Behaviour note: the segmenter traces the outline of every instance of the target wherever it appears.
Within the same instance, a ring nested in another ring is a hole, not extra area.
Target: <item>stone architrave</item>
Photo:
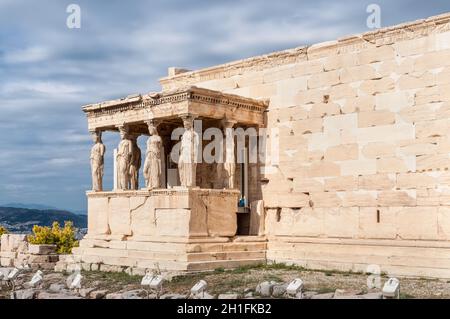
[[[129,179],[130,185],[130,189],[137,190],[139,187],[139,170],[141,166],[141,151],[137,144],[137,135],[132,135],[131,138],[132,145],[133,147],[129,173],[130,175]]]
[[[123,190],[127,190],[129,186],[130,174],[129,175],[131,162],[132,161],[133,145],[129,138],[128,130],[125,126],[120,126],[119,129],[121,137],[121,142],[119,143],[116,160],[117,162],[118,185],[118,189]]]
[[[226,174],[224,178],[226,179],[224,184],[228,188],[232,189],[235,188],[236,165],[235,158],[235,151],[234,134],[233,127],[236,123],[236,121],[224,120],[223,124],[225,136],[225,148],[224,146],[225,154],[225,161],[223,167]]]
[[[185,131],[182,136],[181,140],[180,155],[178,163],[178,167],[180,179],[181,186],[186,187],[196,187],[196,176],[197,158],[197,154],[199,143],[199,135],[195,132],[193,127],[194,117],[192,116],[182,116]]]
[[[92,182],[92,191],[102,191],[103,187],[102,180],[103,182],[104,164],[104,156],[106,149],[105,145],[102,142],[101,137],[101,133],[102,132],[98,131],[91,132],[94,144],[91,149],[90,160],[91,164]]]
[[[158,134],[157,128],[157,124],[153,121],[149,121],[145,123],[147,123],[149,131],[150,136],[147,141],[147,148],[145,161],[144,166],[144,175],[146,183],[146,187],[150,189],[159,188],[161,187],[162,163],[161,156],[162,139]]]

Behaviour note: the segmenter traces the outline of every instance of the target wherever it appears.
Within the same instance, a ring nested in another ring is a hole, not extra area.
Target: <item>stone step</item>
[[[250,251],[265,250],[267,246],[265,242],[231,242],[233,243],[217,244],[191,244],[187,245],[187,252],[216,252],[239,251]]]
[[[354,255],[356,247],[359,255],[366,256],[411,256],[433,258],[448,258],[450,255],[450,248],[425,247],[405,246],[401,246],[401,242],[396,246],[391,246],[377,245],[374,243],[370,245],[359,244],[324,243],[311,243],[309,242],[297,243],[278,241],[268,242],[268,251],[290,251],[298,253],[306,252],[310,251],[315,252],[319,251],[324,255],[332,254],[339,251],[345,254],[347,252]]]
[[[190,262],[210,261],[225,260],[234,260],[257,259],[265,259],[266,254],[265,250],[260,250],[258,251],[241,251],[219,252],[197,253],[191,253],[187,255],[187,260]]]
[[[190,262],[187,266],[187,271],[199,271],[214,270],[219,268],[230,269],[236,268],[244,266],[257,265],[265,263],[265,258],[255,259],[233,260],[220,261],[198,262]]]

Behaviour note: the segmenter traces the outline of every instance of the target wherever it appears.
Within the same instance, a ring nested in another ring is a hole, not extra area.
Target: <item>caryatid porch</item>
[[[95,143],[91,155],[93,190],[88,192],[88,233],[74,252],[75,261],[96,267],[101,264],[112,266],[142,269],[158,267],[170,270],[198,270],[232,266],[264,261],[264,239],[252,237],[234,240],[238,227],[238,200],[246,195],[246,201],[260,199],[255,191],[248,192],[248,178],[257,181],[258,176],[248,176],[248,163],[236,164],[236,147],[234,137],[223,143],[223,163],[209,162],[195,155],[202,153],[206,143],[200,136],[207,128],[219,128],[224,136],[231,134],[230,128],[263,127],[266,107],[265,102],[194,87],[174,91],[132,96],[122,99],[84,106],[83,111],[87,114],[89,131],[93,134]],[[115,156],[115,189],[108,191],[103,190],[102,183],[104,147],[100,137],[103,131],[119,131],[122,137]],[[170,155],[179,141],[171,139],[172,132],[178,128],[183,128],[179,145],[179,159],[175,160]],[[141,135],[149,135],[145,153],[140,151],[135,139]],[[145,187],[139,188],[139,170],[142,163],[144,167]],[[200,131],[193,126],[196,119],[201,125]]]

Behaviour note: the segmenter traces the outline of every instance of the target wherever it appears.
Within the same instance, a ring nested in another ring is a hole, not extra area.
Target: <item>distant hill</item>
[[[26,233],[31,232],[33,225],[48,226],[52,225],[53,221],[58,221],[62,226],[65,221],[72,221],[77,228],[87,228],[87,216],[75,214],[67,211],[51,209],[32,209],[13,207],[0,207],[0,224],[6,227],[10,232],[21,232]]]
[[[39,204],[31,203],[26,203],[10,202],[12,203],[8,203],[2,204],[0,206],[3,207],[23,208],[29,209],[48,210],[57,210],[57,208],[52,206]]]

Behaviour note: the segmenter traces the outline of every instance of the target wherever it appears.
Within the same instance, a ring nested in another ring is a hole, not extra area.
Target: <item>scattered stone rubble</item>
[[[140,289],[126,287],[119,291],[111,291],[102,285],[101,281],[85,282],[82,274],[78,272],[67,275],[68,274],[40,271],[34,271],[30,268],[22,268],[2,267],[0,271],[1,291],[10,290],[10,299],[244,299],[267,298],[312,299],[376,299],[399,298],[400,284],[397,279],[391,278],[386,282],[382,292],[378,291],[365,292],[361,290],[351,290],[337,289],[333,292],[321,293],[305,290],[301,279],[297,278],[289,282],[264,281],[258,284],[254,290],[246,289],[243,293],[231,292],[214,295],[208,292],[208,285],[205,280],[201,280],[194,285],[191,290],[183,294],[166,292],[160,295],[158,291],[149,289],[149,282],[157,280],[158,282],[154,287],[160,289],[167,279],[161,280],[161,275],[156,275],[151,278],[145,277]],[[8,281],[9,274],[14,274],[13,279]],[[13,281],[15,285],[7,285]]]
[[[3,267],[16,267],[20,268],[26,266],[32,269],[50,270],[54,270],[55,266],[59,259],[59,255],[56,252],[56,245],[34,245],[27,242],[27,235],[21,234],[2,234],[0,242],[0,265]]]

